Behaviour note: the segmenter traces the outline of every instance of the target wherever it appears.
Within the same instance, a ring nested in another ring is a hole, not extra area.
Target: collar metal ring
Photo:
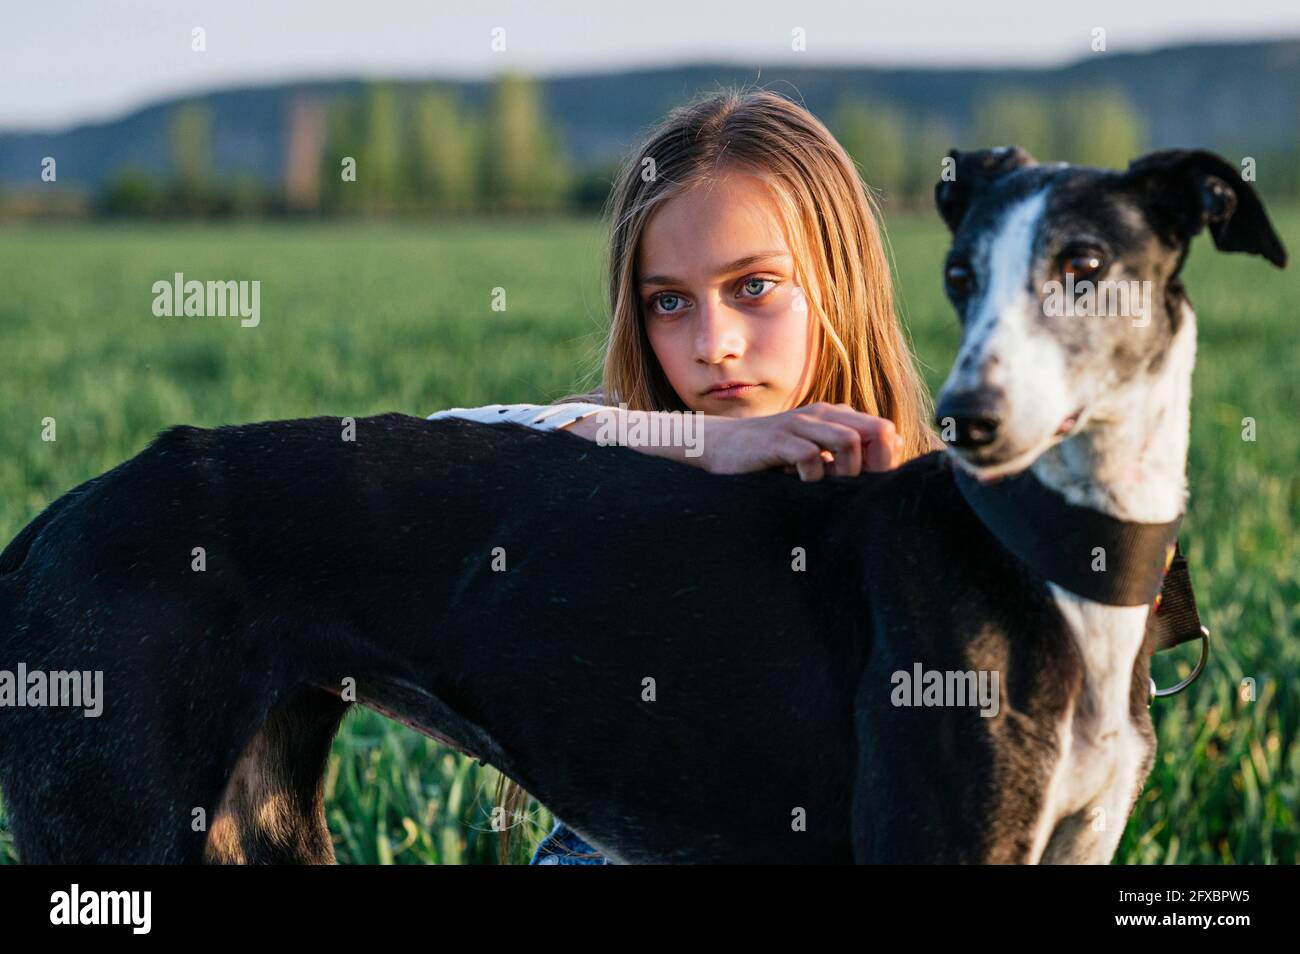
[[[1202,672],[1208,659],[1209,651],[1209,630],[1202,624],[1200,637],[1201,643],[1201,655],[1193,671],[1185,678],[1172,687],[1164,689],[1158,689],[1153,678],[1149,679],[1148,706],[1154,698],[1161,698],[1174,695],[1182,691],[1194,682]]]

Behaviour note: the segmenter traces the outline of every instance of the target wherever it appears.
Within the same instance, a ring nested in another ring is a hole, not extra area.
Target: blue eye
[[[746,280],[742,285],[742,289],[756,284],[761,285],[774,285],[775,281],[768,279],[755,278]],[[759,297],[768,290],[765,288],[761,288],[748,297]]]
[[[661,313],[670,314],[675,313],[678,309],[664,307],[664,302],[669,300],[674,301],[680,301],[680,296],[669,294],[660,294],[651,299],[652,304],[658,306]]]

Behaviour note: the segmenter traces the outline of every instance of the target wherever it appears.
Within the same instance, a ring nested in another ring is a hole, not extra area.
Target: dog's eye
[[[956,297],[963,297],[969,293],[974,286],[974,278],[971,269],[963,263],[953,262],[946,265],[944,273],[945,286],[950,295]]]
[[[1063,275],[1071,276],[1077,281],[1087,280],[1098,274],[1105,263],[1100,253],[1093,250],[1072,250],[1063,255],[1061,267]]]

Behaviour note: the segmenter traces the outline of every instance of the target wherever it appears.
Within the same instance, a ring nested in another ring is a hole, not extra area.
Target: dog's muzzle
[[[935,422],[944,441],[952,447],[964,450],[978,450],[996,442],[1004,417],[1004,398],[1000,391],[981,389],[974,391],[953,392],[942,396],[935,414]]]

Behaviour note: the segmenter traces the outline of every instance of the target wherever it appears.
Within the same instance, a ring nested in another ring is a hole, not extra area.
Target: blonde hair
[[[729,88],[673,109],[621,166],[606,206],[610,235],[607,282],[611,322],[606,340],[602,386],[586,395],[568,395],[553,404],[583,399],[645,411],[688,409],[668,381],[648,342],[638,291],[636,254],[648,221],[663,204],[701,182],[733,171],[754,175],[768,186],[794,259],[796,279],[805,290],[810,318],[820,323],[822,343],[811,387],[800,403],[835,402],[892,421],[903,440],[901,458],[905,461],[943,446],[931,426],[931,402],[896,314],[891,274],[878,221],[880,212],[852,160],[825,126],[805,108],[769,90]],[[497,798],[511,818],[529,795],[502,776]],[[501,861],[508,860],[510,826],[502,834]]]

